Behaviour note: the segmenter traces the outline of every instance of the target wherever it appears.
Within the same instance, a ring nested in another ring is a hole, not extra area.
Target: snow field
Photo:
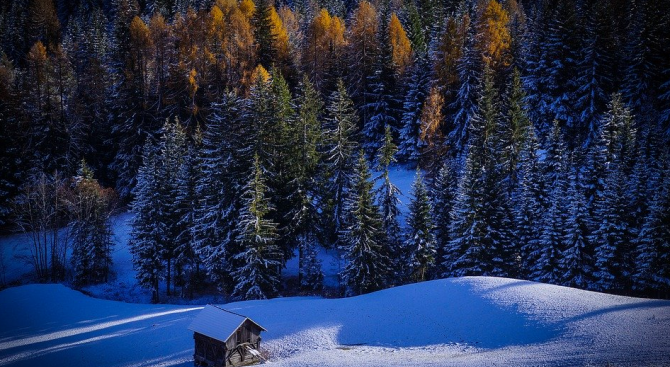
[[[656,366],[670,365],[670,301],[649,300],[614,296],[512,279],[480,277],[432,281],[399,287],[352,298],[332,299],[301,297],[230,303],[222,307],[250,317],[269,330],[262,334],[262,347],[270,353],[269,366],[480,366],[484,365],[557,366],[573,365]],[[60,285],[28,285],[4,290],[0,294],[0,366],[192,366],[193,340],[188,325],[201,307],[130,304],[91,298]]]

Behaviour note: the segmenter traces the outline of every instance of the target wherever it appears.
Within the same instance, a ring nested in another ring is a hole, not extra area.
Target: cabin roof
[[[221,341],[226,342],[245,321],[248,320],[260,328],[261,330],[266,331],[263,327],[247,317],[212,305],[206,305],[189,326],[188,329],[195,332]]]

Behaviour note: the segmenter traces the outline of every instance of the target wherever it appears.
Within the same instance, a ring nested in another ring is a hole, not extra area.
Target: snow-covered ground
[[[435,281],[399,287],[357,297],[342,299],[299,297],[231,303],[221,306],[251,317],[269,330],[263,334],[263,346],[270,354],[269,366],[484,366],[488,365],[551,366],[581,365],[602,366],[670,366],[670,301],[628,298],[510,279],[471,277]],[[149,293],[136,285],[128,243],[130,213],[115,217],[113,227],[115,246],[113,255],[115,275],[110,284],[84,289],[89,294],[111,300],[93,298],[61,285],[26,285],[0,291],[0,366],[108,366],[131,367],[192,365],[193,339],[187,327],[202,306],[148,305]],[[28,255],[27,238],[22,235],[0,237],[1,275],[7,283],[26,282],[30,267],[22,258]],[[400,167],[391,172],[392,181],[405,193],[401,199],[405,213],[414,172]],[[338,267],[336,251],[320,251],[327,286],[336,286]],[[288,263],[284,276],[297,276],[297,262],[295,258]],[[223,302],[212,297],[194,302]],[[138,304],[112,301],[121,300]]]
[[[487,365],[548,366],[584,365],[599,366],[670,366],[670,301],[650,300],[614,296],[531,282],[498,278],[470,277],[434,281],[394,288],[362,296],[343,299],[328,299],[304,297],[230,303],[222,306],[248,316],[267,328],[261,345],[270,352],[269,366],[483,366]],[[25,285],[0,291],[0,366],[192,366],[193,339],[187,327],[201,307],[133,304],[91,298],[61,285]]]

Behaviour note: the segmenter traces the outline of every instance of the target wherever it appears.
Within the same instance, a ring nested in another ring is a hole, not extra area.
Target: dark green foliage
[[[277,295],[280,283],[280,271],[283,257],[280,249],[275,242],[277,238],[277,224],[268,219],[268,214],[273,210],[266,195],[268,189],[258,155],[255,155],[252,171],[244,190],[242,198],[242,206],[236,230],[236,241],[239,245],[241,251],[233,256],[243,264],[232,273],[236,285],[232,294],[234,298],[245,299],[264,299]]]
[[[389,250],[386,244],[387,240],[378,206],[374,203],[373,190],[373,185],[366,160],[363,151],[360,151],[349,193],[346,200],[345,211],[347,220],[346,225],[341,232],[340,248],[344,251],[345,266],[341,274],[342,279],[347,289],[346,295],[355,295],[367,293],[384,288],[389,282],[392,271],[392,262],[389,256]]]
[[[411,262],[412,274],[412,279],[419,281],[430,279],[430,275],[434,273],[433,268],[437,262],[437,253],[436,249],[437,245],[433,232],[434,229],[432,217],[433,210],[420,171],[417,171],[417,175],[412,187],[412,197],[409,208],[410,212],[407,221],[408,229],[405,246],[411,252],[412,264]]]

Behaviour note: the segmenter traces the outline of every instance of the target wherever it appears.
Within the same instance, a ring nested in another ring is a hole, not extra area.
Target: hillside
[[[469,277],[419,283],[346,299],[289,298],[231,303],[224,307],[251,317],[269,330],[263,334],[263,345],[270,353],[269,366],[380,366],[393,365],[416,366],[548,365],[641,366],[667,365],[670,361],[670,302],[614,296],[531,282],[489,277]],[[0,366],[192,366],[192,335],[186,328],[201,307],[132,304],[94,299],[60,285],[28,285],[0,291]]]

